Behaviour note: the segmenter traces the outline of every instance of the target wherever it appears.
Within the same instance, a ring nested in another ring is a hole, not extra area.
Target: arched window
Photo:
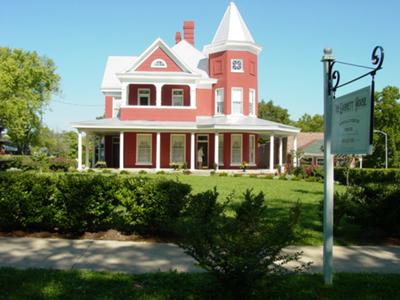
[[[167,63],[162,59],[156,59],[152,62],[151,67],[154,68],[167,68]]]

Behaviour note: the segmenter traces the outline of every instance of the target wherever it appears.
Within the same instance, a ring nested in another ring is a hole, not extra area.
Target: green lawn
[[[240,201],[242,193],[248,188],[257,193],[261,191],[265,194],[266,201],[270,208],[275,210],[277,215],[282,214],[286,214],[290,205],[299,200],[302,204],[302,214],[300,218],[300,227],[304,236],[298,244],[307,245],[322,245],[322,221],[319,212],[319,204],[323,197],[323,184],[315,182],[274,180],[262,178],[238,177],[203,176],[185,175],[148,175],[151,176],[164,176],[170,179],[176,177],[180,181],[191,185],[194,193],[200,192],[216,187],[220,195],[220,201],[224,199],[232,192],[234,196],[234,201]],[[353,241],[347,237],[344,239],[339,238],[334,241],[340,245],[347,244],[357,243],[357,241]],[[335,190],[343,190],[343,186],[336,185]]]
[[[207,273],[160,273],[137,275],[87,271],[66,271],[35,269],[21,270],[9,268],[0,268],[0,299],[230,299],[230,295]],[[335,274],[333,286],[328,287],[323,285],[322,275],[298,275],[288,277],[280,286],[273,288],[269,286],[259,290],[259,299],[298,299],[311,300],[323,299],[327,300],[336,299],[362,300],[369,299],[400,299],[400,274],[395,275],[385,274],[349,274]]]

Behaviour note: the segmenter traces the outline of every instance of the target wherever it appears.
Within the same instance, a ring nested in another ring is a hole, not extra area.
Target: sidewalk
[[[70,270],[71,269],[89,269],[99,271],[109,271],[133,273],[141,273],[174,270],[182,272],[194,272],[202,270],[195,266],[193,259],[185,254],[182,249],[173,244],[165,243],[129,242],[93,240],[75,240],[32,238],[16,238],[0,237],[0,266],[5,266],[19,268],[49,268]],[[346,247],[334,246],[334,272],[367,272],[400,273],[400,247],[358,246]],[[292,247],[285,250],[289,252],[298,250],[305,251],[301,261],[314,261],[309,272],[322,272],[322,247],[305,246],[303,247]]]

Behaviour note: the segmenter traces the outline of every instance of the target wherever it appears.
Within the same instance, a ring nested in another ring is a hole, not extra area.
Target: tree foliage
[[[28,152],[30,143],[38,136],[43,114],[49,103],[52,94],[58,92],[60,77],[56,73],[56,66],[52,60],[44,56],[40,56],[35,52],[26,51],[19,49],[12,49],[1,46],[0,51],[0,119],[2,124],[7,130],[8,135],[22,153]]]
[[[291,124],[290,116],[287,109],[286,109],[274,104],[272,100],[266,102],[265,103],[263,99],[258,105],[258,116],[259,118],[267,120],[281,123],[286,124]]]
[[[387,86],[381,91],[375,93],[374,125],[374,129],[378,129],[388,134],[388,161],[389,167],[400,168],[400,102],[399,104],[400,96],[399,88],[392,86]],[[373,145],[374,150],[372,155],[367,157],[366,166],[377,167],[384,167],[385,161],[385,139],[383,134],[374,132]]]
[[[44,152],[48,154],[53,156],[69,158],[74,159],[77,155],[77,134],[72,131],[68,131],[56,132],[45,126],[40,128],[40,133],[33,143],[34,150]]]
[[[303,132],[322,132],[324,129],[324,119],[322,115],[318,114],[316,114],[312,116],[306,113],[305,114],[301,116],[297,122],[296,121],[295,126],[301,128],[302,133]]]

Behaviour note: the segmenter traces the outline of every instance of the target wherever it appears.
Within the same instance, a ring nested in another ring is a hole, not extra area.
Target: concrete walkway
[[[200,271],[193,259],[185,254],[180,248],[173,244],[163,243],[129,242],[90,240],[75,240],[32,238],[16,238],[0,237],[0,266],[5,266],[21,268],[84,269],[137,273],[141,273],[174,270],[182,272],[191,272]],[[357,246],[349,247],[334,246],[334,268],[336,272],[371,272],[400,273],[400,247]],[[305,247],[288,248],[284,251],[291,252],[299,250],[305,252],[301,260],[305,262],[312,261],[313,263],[310,272],[322,272],[322,247],[305,246]]]

